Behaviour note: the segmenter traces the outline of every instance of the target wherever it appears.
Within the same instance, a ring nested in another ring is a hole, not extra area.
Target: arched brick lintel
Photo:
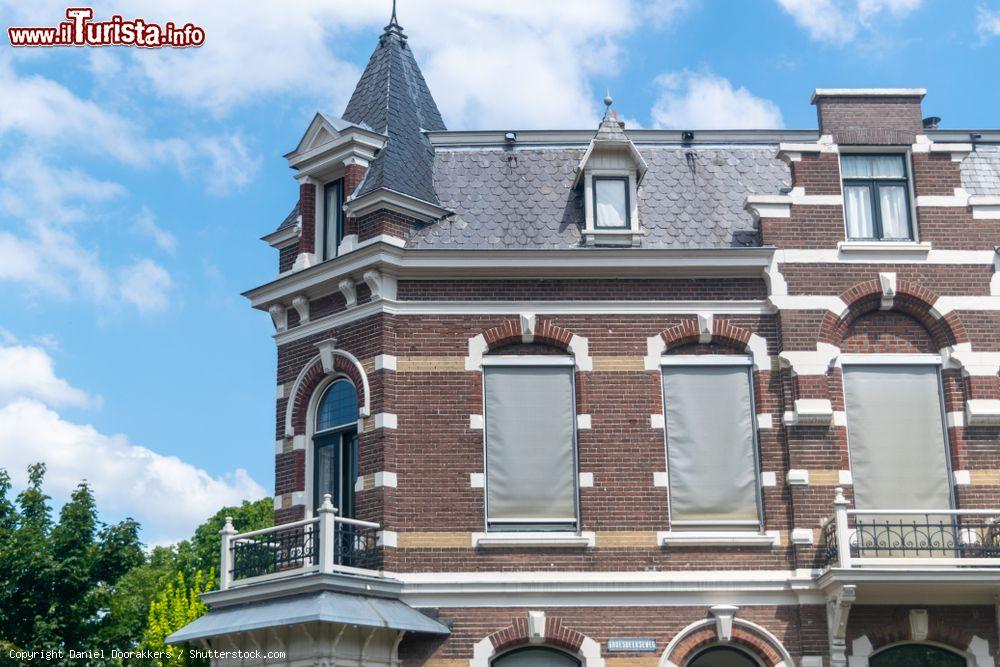
[[[504,320],[502,324],[484,331],[483,336],[489,351],[493,351],[504,346],[524,342],[526,337],[530,337],[533,342],[551,346],[571,353],[570,345],[573,338],[573,333],[565,328],[555,325],[550,319],[540,319],[534,323],[533,332],[525,325],[526,318]]]
[[[470,667],[488,667],[495,657],[512,649],[531,646],[558,648],[580,658],[582,667],[605,667],[605,662],[601,654],[601,645],[593,639],[564,625],[560,617],[545,615],[542,636],[532,637],[529,625],[529,614],[524,616],[512,618],[510,625],[487,636],[474,645]],[[528,612],[534,614],[539,612]]]
[[[317,355],[304,366],[293,386],[293,393],[288,403],[285,430],[286,436],[305,435],[307,411],[314,391],[328,375],[324,370],[320,355]],[[357,391],[360,414],[370,411],[367,381],[352,358],[343,354],[333,353],[333,373],[348,378],[354,385]]]
[[[795,663],[776,637],[761,627],[744,619],[736,618],[733,622],[731,638],[726,642],[720,641],[715,619],[707,619],[693,623],[680,632],[670,643],[662,655],[658,667],[684,667],[698,652],[715,645],[734,645],[747,651],[761,660],[766,667],[793,667]]]
[[[709,342],[742,350],[752,355],[755,371],[770,371],[770,359],[766,340],[748,329],[734,324],[725,318],[711,317]],[[703,334],[699,329],[699,321],[697,317],[684,319],[678,324],[660,332],[658,336],[663,346],[662,353],[682,346],[705,341]],[[654,348],[650,348],[651,358],[646,362],[654,366],[658,364]],[[655,336],[649,341],[656,341]]]
[[[942,317],[933,307],[939,298],[938,294],[914,282],[898,279],[891,301],[891,310],[900,312],[914,318],[926,328],[935,344],[940,349],[969,341],[965,327],[958,314],[954,310]],[[842,293],[840,297],[847,306],[847,310],[840,316],[828,310],[820,327],[818,341],[838,346],[852,325],[861,316],[883,308],[884,293],[878,279],[874,279],[856,284]]]

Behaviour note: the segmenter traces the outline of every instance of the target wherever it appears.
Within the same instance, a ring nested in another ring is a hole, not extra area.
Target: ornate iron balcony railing
[[[851,510],[839,487],[834,504],[834,516],[826,521],[822,530],[820,547],[823,564],[840,568],[920,564],[970,567],[983,566],[1000,567],[1000,509],[962,510],[945,509],[939,510]]]
[[[220,589],[224,590],[236,584],[244,584],[263,579],[314,572],[342,572],[364,574],[377,574],[381,564],[377,541],[379,524],[336,516],[336,511],[326,494],[316,517],[259,530],[238,534],[228,516],[222,532]]]

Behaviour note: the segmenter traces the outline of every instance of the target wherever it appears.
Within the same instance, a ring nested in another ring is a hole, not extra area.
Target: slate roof
[[[444,206],[455,211],[453,216],[413,228],[407,241],[407,248],[567,248],[580,246],[585,213],[579,188],[573,189],[574,172],[587,146],[574,147],[544,148],[439,148],[434,160],[434,186]],[[720,248],[761,244],[754,222],[744,206],[748,194],[778,194],[791,188],[789,167],[776,156],[778,145],[699,147],[688,148],[675,145],[638,145],[639,151],[649,168],[639,187],[639,223],[648,234],[641,239],[643,248]]]
[[[293,208],[290,212],[278,227],[277,229],[283,229],[290,226],[296,224],[300,211],[298,202],[297,201]]]
[[[434,151],[423,131],[446,130],[444,122],[412,53],[402,29],[393,17],[382,36],[343,113],[343,120],[370,127],[375,131],[387,135],[386,145],[372,162],[353,196],[362,196],[382,187],[435,204],[440,203],[433,187],[432,170]]]
[[[994,145],[977,145],[976,150],[968,155],[962,162],[960,168],[963,188],[973,195],[988,195],[993,196],[1000,195],[1000,146]]]

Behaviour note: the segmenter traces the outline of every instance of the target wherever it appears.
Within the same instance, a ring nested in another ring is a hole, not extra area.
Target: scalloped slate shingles
[[[968,155],[962,162],[960,168],[963,188],[973,195],[980,195],[995,196],[1000,195],[1000,146],[987,146],[977,145],[976,150]]]
[[[356,192],[357,197],[381,188],[393,190],[433,203],[439,203],[432,182],[433,149],[422,130],[446,130],[443,121],[401,28],[392,22],[380,38],[379,43],[355,89],[343,115],[344,120],[359,124],[366,124],[374,130],[387,135],[386,145],[372,162]]]
[[[584,215],[581,191],[572,189],[574,170],[586,149],[580,148],[440,149],[434,157],[434,185],[442,205],[456,212],[453,216],[413,228],[407,240],[407,248],[567,248],[580,246]],[[743,209],[747,194],[780,194],[791,186],[788,166],[776,157],[777,146],[701,148],[639,146],[649,169],[639,187],[639,221],[643,231],[642,248],[708,248],[759,245],[759,238],[751,215]]]

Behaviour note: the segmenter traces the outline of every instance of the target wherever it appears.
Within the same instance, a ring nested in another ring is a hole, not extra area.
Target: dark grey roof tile
[[[406,245],[415,248],[454,247],[569,248],[581,245],[584,211],[579,189],[573,190],[575,169],[583,155],[585,147],[566,148],[498,148],[440,149],[434,157],[433,185],[442,205],[456,212],[452,217],[412,228]],[[748,193],[777,194],[791,186],[788,166],[776,157],[777,145],[687,149],[674,146],[642,146],[638,149],[649,167],[639,188],[639,218],[641,227],[649,233],[641,239],[643,247],[728,247],[760,244],[751,215],[743,209]]]

